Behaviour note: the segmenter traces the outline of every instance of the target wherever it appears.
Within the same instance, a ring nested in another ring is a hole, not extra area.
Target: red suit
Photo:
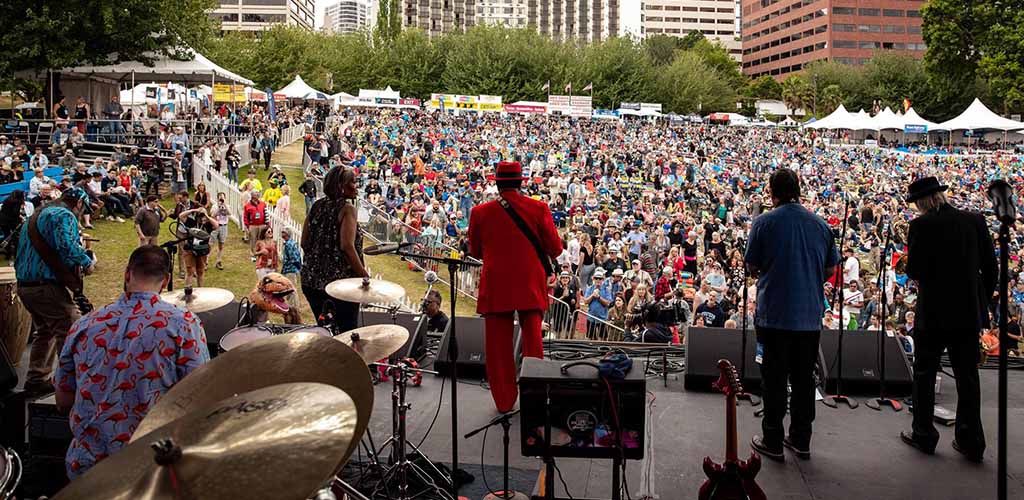
[[[513,348],[513,313],[518,311],[522,337],[522,356],[543,358],[541,323],[544,311],[548,308],[547,278],[534,248],[498,201],[491,201],[472,208],[468,232],[470,255],[483,260],[476,311],[485,317],[487,371],[489,384],[497,410],[503,413],[512,410],[518,395]],[[504,190],[499,194],[510,204],[536,235],[545,253],[555,259],[564,249],[549,208],[545,203],[524,196],[516,190]]]

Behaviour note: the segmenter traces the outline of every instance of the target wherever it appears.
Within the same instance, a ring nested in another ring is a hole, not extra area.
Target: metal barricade
[[[574,334],[576,326],[577,311],[572,308],[569,304],[553,296],[549,295],[549,306],[544,315],[544,322],[547,324],[548,337],[561,340],[576,338]]]

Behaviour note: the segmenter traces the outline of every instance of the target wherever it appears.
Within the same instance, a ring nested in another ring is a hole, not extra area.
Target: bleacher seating
[[[28,193],[30,188],[30,181],[27,179],[22,181],[5,184],[0,184],[0,203],[15,190],[22,190]],[[55,168],[48,168],[44,170],[44,175],[52,179],[57,182],[60,182],[64,174],[62,168],[57,167]],[[31,172],[26,173],[31,176]]]

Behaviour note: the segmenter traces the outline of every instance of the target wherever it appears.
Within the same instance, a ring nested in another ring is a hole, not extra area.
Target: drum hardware
[[[365,278],[347,278],[333,281],[326,286],[325,291],[333,299],[362,304],[393,304],[399,302],[406,294],[404,288],[397,284],[384,280]]]
[[[388,357],[403,347],[408,340],[409,332],[406,328],[397,325],[384,324],[361,327],[335,335],[335,339],[349,346],[365,360],[367,365]]]
[[[181,290],[177,290],[165,292],[160,295],[161,299],[177,307],[183,308],[194,313],[210,311],[224,306],[232,302],[235,298],[233,293],[224,289],[206,287],[198,288],[187,287]]]
[[[21,461],[17,453],[12,450],[0,446],[0,500],[6,500],[13,499],[16,490],[21,480],[23,469]]]
[[[392,413],[393,433],[374,453],[379,456],[386,448],[391,447],[389,462],[390,466],[374,488],[371,496],[374,497],[382,491],[390,498],[389,484],[393,481],[398,485],[397,500],[408,500],[422,496],[428,490],[440,499],[455,500],[449,493],[450,484],[437,485],[431,477],[447,477],[428,459],[424,461],[432,470],[433,474],[429,474],[420,466],[410,460],[407,448],[411,448],[412,453],[426,458],[425,454],[414,444],[407,439],[407,411],[412,405],[406,402],[407,380],[414,374],[430,373],[437,375],[435,371],[416,368],[403,361],[396,364],[379,364],[387,369],[393,381],[392,400]],[[408,490],[410,473],[415,475],[417,479],[427,486],[425,490],[411,495]]]

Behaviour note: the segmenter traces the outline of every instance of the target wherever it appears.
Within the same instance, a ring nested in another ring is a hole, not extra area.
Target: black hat
[[[940,184],[938,180],[933,176],[929,176],[917,180],[911,183],[908,189],[908,194],[906,198],[907,203],[911,203],[919,199],[936,192],[942,192],[947,190],[948,186]]]

